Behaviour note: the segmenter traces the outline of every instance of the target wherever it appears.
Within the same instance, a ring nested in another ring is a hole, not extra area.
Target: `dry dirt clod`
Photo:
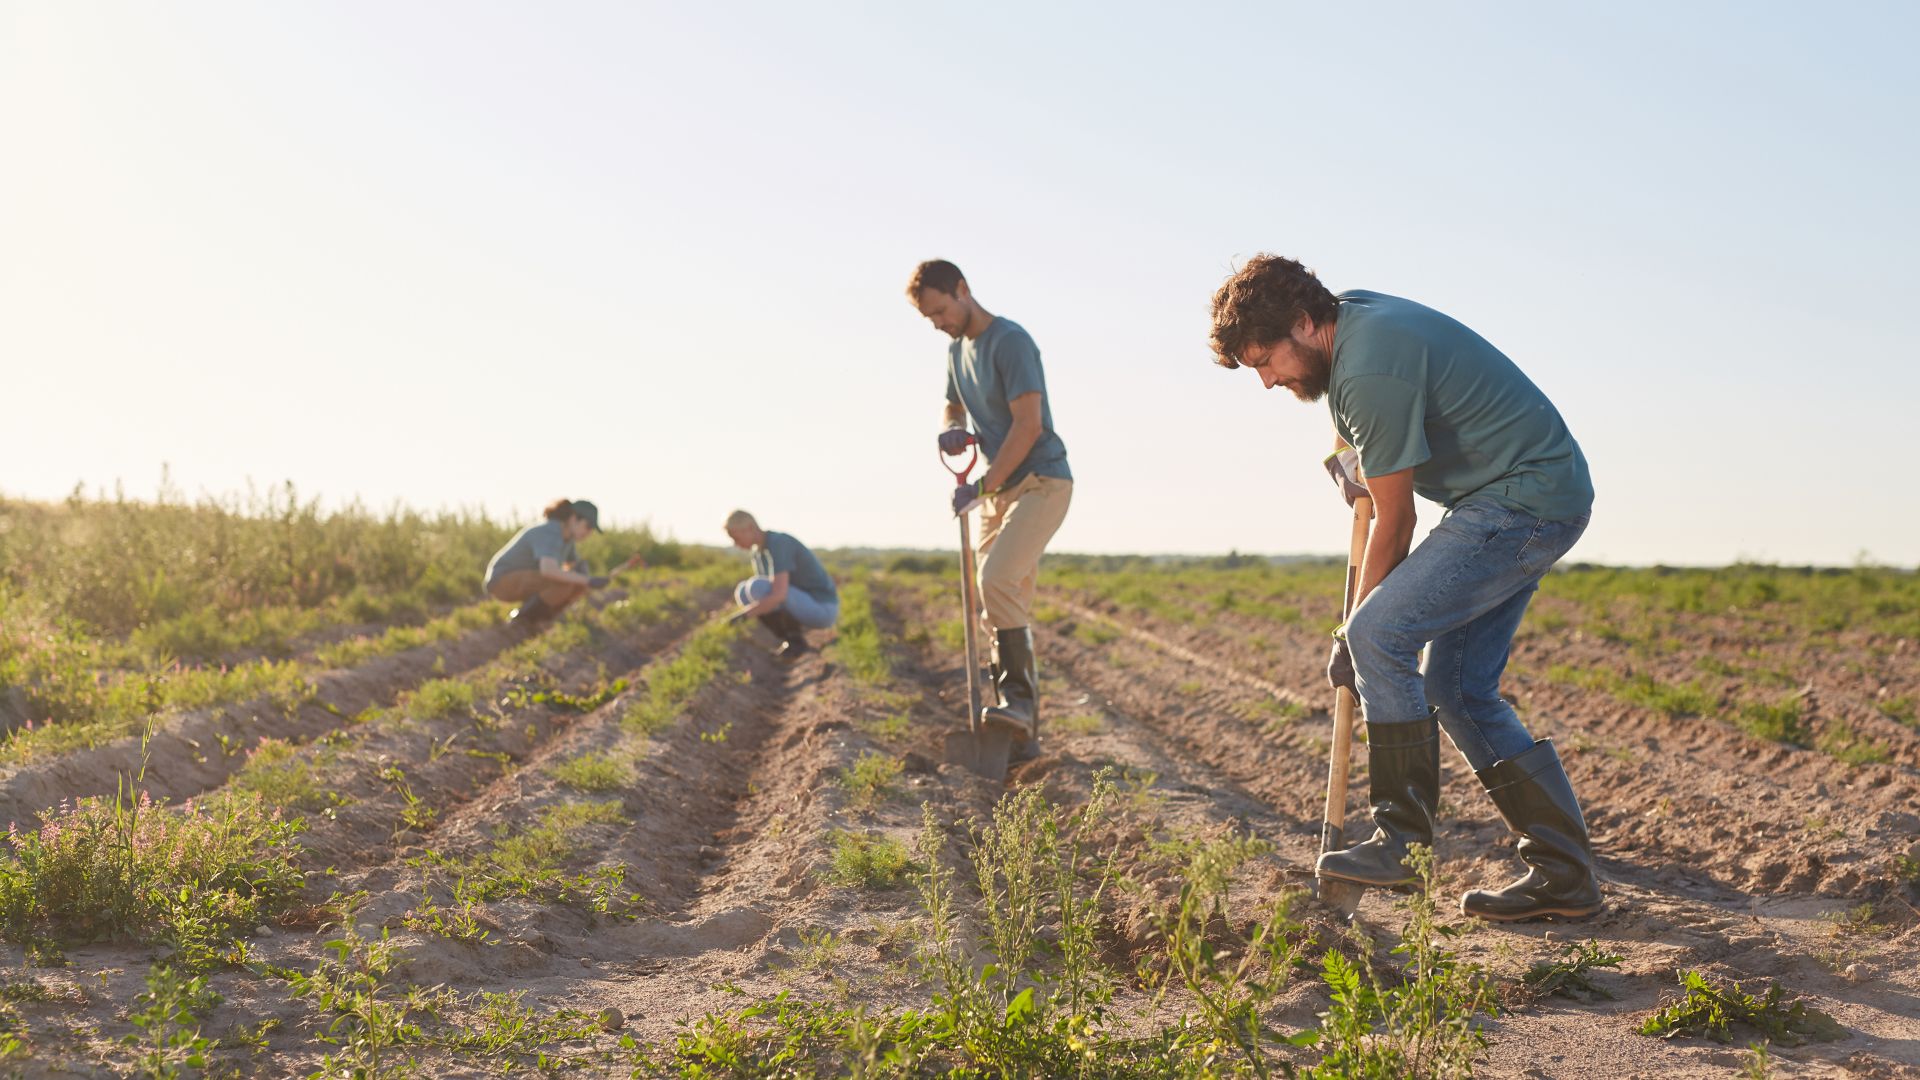
[[[621,1010],[615,1007],[608,1007],[599,1012],[597,1019],[600,1027],[603,1031],[610,1032],[617,1031],[625,1027],[625,1017]]]
[[[1843,974],[1847,981],[1857,984],[1865,982],[1871,977],[1869,971],[1865,965],[1857,961],[1848,965],[1844,970]]]

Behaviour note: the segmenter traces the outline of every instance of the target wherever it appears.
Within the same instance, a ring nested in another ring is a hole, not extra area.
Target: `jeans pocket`
[[[1543,575],[1557,561],[1568,552],[1584,531],[1586,518],[1563,521],[1536,520],[1529,536],[1516,555],[1516,560],[1524,570],[1535,576]]]

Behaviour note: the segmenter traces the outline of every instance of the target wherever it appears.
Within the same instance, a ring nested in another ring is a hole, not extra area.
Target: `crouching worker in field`
[[[834,583],[810,549],[789,534],[763,530],[752,514],[738,509],[726,519],[725,530],[735,546],[751,553],[754,575],[737,584],[734,597],[740,608],[733,618],[757,617],[781,642],[775,653],[781,660],[791,662],[810,650],[803,630],[831,628],[838,619],[839,600]]]
[[[1367,728],[1372,837],[1351,848],[1321,855],[1318,875],[1373,886],[1404,886],[1414,878],[1403,862],[1410,844],[1432,844],[1440,781],[1437,728],[1443,726],[1514,833],[1527,874],[1501,888],[1466,892],[1462,912],[1490,920],[1590,916],[1603,909],[1587,827],[1571,784],[1550,740],[1535,741],[1498,689],[1514,634],[1542,575],[1575,544],[1588,524],[1593,492],[1584,455],[1554,406],[1511,360],[1469,328],[1441,313],[1408,300],[1361,290],[1334,295],[1298,261],[1261,254],[1219,288],[1212,302],[1212,344],[1221,366],[1251,368],[1264,388],[1284,387],[1306,403],[1327,397],[1338,434],[1356,452],[1376,516],[1357,585],[1355,609],[1333,644],[1328,681],[1356,693]],[[1412,552],[1416,493],[1447,507],[1439,523]]]
[[[533,626],[549,620],[590,590],[607,585],[609,577],[592,575],[588,565],[579,555],[574,545],[598,529],[596,505],[589,501],[560,499],[544,509],[544,522],[522,529],[491,560],[485,573],[485,591],[495,599],[519,605],[510,614],[516,626]],[[637,554],[614,572],[641,564]]]

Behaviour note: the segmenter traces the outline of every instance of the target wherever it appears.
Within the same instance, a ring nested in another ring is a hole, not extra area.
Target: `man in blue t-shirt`
[[[1038,680],[1030,623],[1039,563],[1046,546],[1065,518],[1074,488],[1063,443],[1054,428],[1039,351],[1024,328],[981,307],[957,266],[941,259],[919,264],[906,290],[916,309],[950,339],[940,451],[953,456],[978,442],[990,463],[979,479],[959,484],[952,496],[955,515],[981,508],[979,586],[993,646],[993,683],[996,702],[983,709],[982,722],[1007,728],[1013,737],[1013,761],[1031,758],[1039,752]]]
[[[1213,297],[1212,344],[1220,365],[1254,369],[1264,388],[1285,387],[1303,402],[1328,398],[1339,439],[1354,450],[1376,513],[1349,620],[1335,635],[1328,680],[1355,692],[1366,718],[1373,837],[1351,848],[1321,855],[1317,875],[1375,886],[1404,885],[1413,879],[1403,860],[1411,843],[1431,844],[1440,783],[1437,728],[1443,726],[1517,836],[1527,875],[1500,889],[1471,891],[1461,899],[1464,913],[1500,922],[1546,916],[1581,918],[1603,910],[1588,833],[1574,791],[1550,740],[1535,741],[1498,690],[1515,632],[1541,576],[1574,545],[1588,524],[1593,492],[1584,455],[1552,403],[1503,353],[1455,319],[1411,301],[1363,290],[1334,295],[1298,261],[1261,254],[1232,276]],[[1415,493],[1447,507],[1439,524],[1413,549]]]
[[[788,663],[810,651],[803,632],[807,628],[824,629],[837,622],[839,600],[834,583],[810,548],[789,534],[763,530],[753,516],[744,510],[735,510],[727,519],[724,528],[734,545],[751,553],[754,575],[736,585],[735,598],[740,607],[733,618],[757,617],[781,642],[775,654]]]

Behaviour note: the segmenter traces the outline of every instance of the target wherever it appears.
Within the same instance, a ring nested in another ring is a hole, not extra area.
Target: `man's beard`
[[[1324,397],[1330,387],[1332,361],[1329,350],[1318,346],[1298,345],[1297,349],[1305,363],[1306,370],[1298,386],[1291,388],[1297,399],[1304,403],[1314,403]]]

